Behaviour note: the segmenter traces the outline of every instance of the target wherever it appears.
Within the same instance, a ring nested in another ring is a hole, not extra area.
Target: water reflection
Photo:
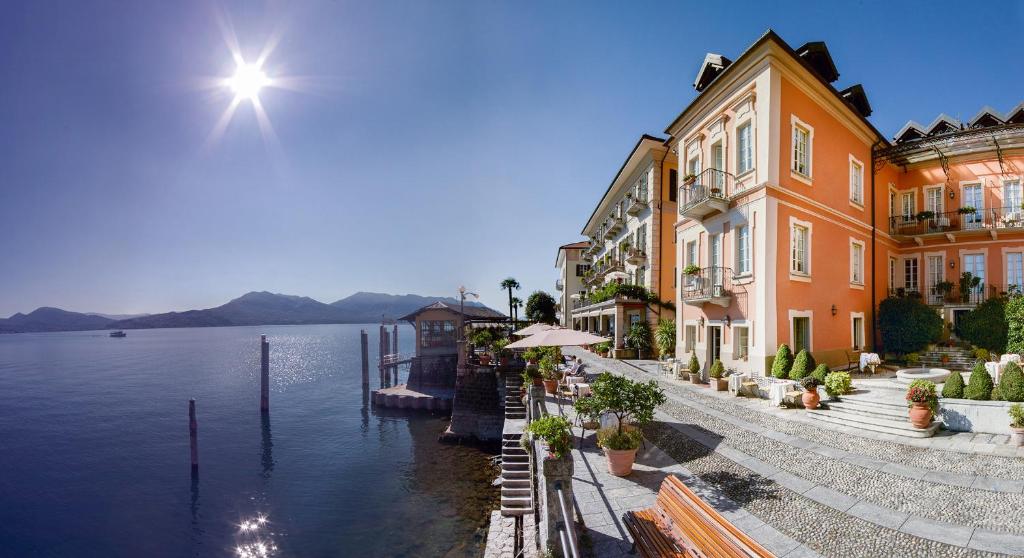
[[[269,480],[274,467],[273,450],[273,444],[271,432],[270,415],[265,413],[261,413],[261,453],[262,475],[265,480]]]
[[[258,514],[251,519],[243,520],[239,525],[235,548],[236,554],[239,558],[267,558],[276,555],[278,549],[268,530],[269,518],[263,514]]]

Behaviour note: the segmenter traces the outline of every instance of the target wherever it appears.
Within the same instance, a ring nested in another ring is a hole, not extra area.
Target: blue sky
[[[836,85],[865,84],[878,129],[891,136],[908,118],[927,123],[941,111],[967,119],[985,104],[1004,111],[1024,99],[1024,75],[1018,71],[1024,3],[894,3],[771,3],[609,2],[450,2],[209,3],[205,2],[6,2],[0,14],[0,317],[48,304],[78,311],[152,312],[214,306],[252,289],[301,294],[329,302],[360,290],[452,295],[461,283],[501,309],[500,280],[512,274],[529,290],[553,290],[555,246],[579,239],[579,230],[640,133],[659,133],[694,96],[691,83],[707,50],[735,57],[770,26],[794,47],[810,40],[826,40],[842,75]],[[219,140],[207,142],[215,123],[231,99],[228,91],[198,88],[204,77],[229,75],[234,69],[216,14],[230,21],[246,59],[253,59],[272,35],[281,38],[265,66],[268,76],[302,76],[303,91],[265,90],[259,95],[276,133],[276,142],[265,142],[251,107],[243,103]]]

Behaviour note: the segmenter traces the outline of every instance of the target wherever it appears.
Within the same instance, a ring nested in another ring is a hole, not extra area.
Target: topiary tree
[[[994,386],[992,378],[984,367],[984,362],[977,362],[972,370],[968,383],[964,391],[964,398],[972,400],[985,401],[990,399],[992,390]]]
[[[775,378],[782,379],[787,378],[792,367],[793,361],[792,351],[787,344],[783,343],[779,347],[772,365],[772,374]]]
[[[548,293],[541,291],[534,291],[528,298],[526,306],[526,316],[528,320],[548,324],[554,324],[557,318],[557,314],[556,310],[557,304],[554,298]]]
[[[999,297],[995,297],[987,300],[965,315],[958,320],[957,331],[958,336],[976,346],[989,351],[1002,352],[1006,346],[1008,329],[1005,311],[1006,299]]]
[[[722,378],[725,374],[725,368],[721,360],[716,359],[710,369],[709,373],[709,377],[716,379]]]
[[[917,297],[890,297],[881,302],[879,308],[879,321],[882,343],[886,351],[898,354],[905,354],[920,351],[929,344],[939,340],[943,332],[944,322],[941,316]]]
[[[629,348],[636,349],[638,358],[643,359],[653,346],[651,328],[646,320],[640,320],[630,326],[625,336],[625,345]]]
[[[818,364],[812,372],[812,376],[816,378],[820,383],[822,385],[824,385],[825,380],[831,371],[827,365],[823,363],[824,364]]]
[[[1014,402],[1024,402],[1024,371],[1015,363],[1011,362],[1006,365],[1001,375],[998,388],[1003,400]]]
[[[965,384],[962,376],[959,372],[953,371],[945,382],[941,394],[943,398],[955,398],[959,399],[964,397]]]
[[[1024,296],[1017,295],[1010,297],[1004,308],[1005,315],[1007,323],[1007,343],[1005,353],[1024,353]]]
[[[696,356],[695,353],[691,353],[691,356],[688,365],[688,370],[690,374],[698,374],[700,371],[700,365],[699,361]]]
[[[811,374],[816,365],[812,356],[806,349],[803,349],[796,355],[789,373],[789,378],[792,380],[798,381]]]

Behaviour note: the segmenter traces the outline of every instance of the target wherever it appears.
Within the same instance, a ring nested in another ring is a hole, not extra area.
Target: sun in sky
[[[239,100],[251,100],[257,97],[261,89],[267,86],[272,85],[272,81],[268,78],[265,72],[258,64],[241,62],[237,67],[234,75],[226,79],[224,84],[231,89]]]

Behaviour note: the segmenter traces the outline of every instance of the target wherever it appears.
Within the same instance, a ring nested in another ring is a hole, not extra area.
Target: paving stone
[[[1014,555],[1024,555],[1024,542],[1018,537],[1005,533],[994,532],[987,530],[979,529],[974,532],[968,546],[971,548],[979,550],[1004,553]]]
[[[846,511],[859,501],[853,497],[837,491],[826,486],[818,485],[802,493],[805,496],[809,498],[839,511]]]
[[[916,517],[910,517],[903,524],[900,531],[908,534],[957,546],[967,546],[974,532],[974,528],[954,525]]]
[[[845,512],[849,514],[858,517],[887,528],[898,530],[909,517],[909,514],[888,509],[866,502],[861,501],[855,504]]]

